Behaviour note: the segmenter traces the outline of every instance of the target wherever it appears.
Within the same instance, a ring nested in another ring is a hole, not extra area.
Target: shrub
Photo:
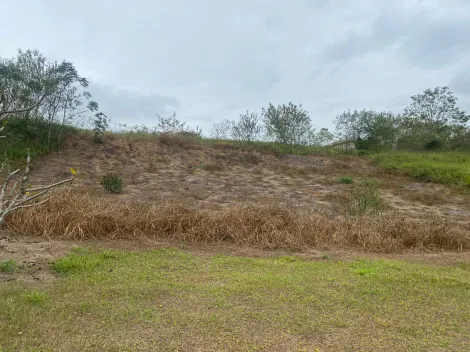
[[[19,269],[19,265],[17,263],[14,259],[9,259],[0,263],[0,271],[9,273],[13,273],[17,271]]]
[[[111,193],[122,193],[124,188],[122,176],[115,174],[111,174],[109,173],[105,175],[102,178],[101,184],[103,185],[105,189]]]
[[[351,190],[350,197],[349,212],[351,216],[362,216],[367,214],[376,215],[381,214],[384,209],[384,203],[380,195],[377,181],[368,179],[356,184]]]
[[[353,179],[351,177],[347,176],[343,176],[339,178],[339,182],[343,184],[351,184],[353,183]]]

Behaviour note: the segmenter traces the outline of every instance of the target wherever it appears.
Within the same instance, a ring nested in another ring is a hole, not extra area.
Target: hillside
[[[467,220],[470,213],[469,194],[446,186],[430,183],[421,183],[395,172],[391,173],[376,167],[365,157],[345,155],[335,156],[315,156],[276,155],[223,144],[205,145],[194,142],[180,145],[154,139],[140,140],[114,135],[103,145],[96,145],[86,135],[71,135],[62,151],[34,161],[31,181],[36,185],[58,180],[68,174],[70,166],[78,170],[78,177],[71,186],[72,190],[59,206],[78,211],[87,202],[95,204],[96,216],[112,216],[105,210],[115,206],[115,213],[130,207],[144,207],[148,217],[161,218],[161,211],[175,211],[175,205],[182,206],[197,218],[196,225],[204,222],[198,217],[212,217],[233,215],[243,209],[248,219],[229,220],[235,222],[242,222],[254,217],[263,224],[253,224],[253,230],[279,237],[280,225],[283,231],[295,230],[296,225],[315,226],[326,235],[343,231],[333,226],[352,225],[360,232],[361,225],[372,236],[382,236],[387,241],[375,248],[372,243],[362,245],[373,251],[393,251],[415,247],[459,249],[467,246],[469,225]],[[11,227],[24,233],[30,232],[56,235],[66,228],[69,235],[77,236],[69,224],[62,223],[63,228],[51,223],[49,230],[43,221],[38,221],[38,229],[26,228],[23,219],[28,211],[40,218],[42,212],[53,212],[54,198],[52,204],[13,215],[9,223]],[[172,237],[178,231],[178,238],[197,241],[212,241],[216,239],[190,237],[188,228],[180,228],[170,233],[158,228],[152,230],[141,223],[135,228],[145,236]],[[109,194],[100,183],[102,176],[108,172],[121,175],[124,180],[124,192],[120,194]],[[291,241],[249,240],[254,244],[271,247],[304,247],[304,239],[298,242],[295,238]],[[81,228],[80,237],[107,236],[106,230],[93,231],[93,226],[88,223],[88,232],[83,232],[84,224],[75,218],[73,225]],[[408,234],[401,235],[415,238],[396,241],[391,231],[404,231]],[[116,236],[126,236],[115,220],[110,231]],[[72,195],[83,197],[75,204],[66,204]],[[284,218],[277,227],[267,230],[270,221],[279,221]],[[347,246],[349,244],[325,241],[325,245]],[[287,225],[283,211],[287,211],[292,222]],[[427,240],[420,241],[421,231],[427,231]],[[134,232],[131,218],[125,229]],[[263,218],[260,214],[267,211],[272,218]],[[216,233],[216,238],[234,238]],[[179,218],[171,217],[177,222],[183,218],[178,209]],[[308,239],[310,235],[306,229],[303,235]]]

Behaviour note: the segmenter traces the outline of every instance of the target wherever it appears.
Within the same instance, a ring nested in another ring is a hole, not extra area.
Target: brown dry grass
[[[53,197],[45,206],[25,209],[11,215],[7,220],[7,225],[13,230],[24,234],[53,237],[78,238],[117,238],[121,239],[149,237],[154,238],[165,238],[190,242],[215,243],[226,241],[241,245],[253,245],[269,248],[282,248],[298,250],[310,248],[345,248],[358,249],[370,252],[399,252],[407,249],[416,248],[430,250],[470,250],[470,237],[462,230],[437,217],[425,220],[416,220],[386,216],[357,219],[332,219],[318,212],[277,205],[235,206],[214,210],[201,210],[187,202],[177,201],[160,204],[146,204],[99,197],[71,190]]]
[[[197,138],[191,135],[184,134],[164,133],[160,133],[157,137],[157,141],[162,144],[164,145],[171,146],[177,146],[186,148],[192,146],[194,146],[198,142]]]

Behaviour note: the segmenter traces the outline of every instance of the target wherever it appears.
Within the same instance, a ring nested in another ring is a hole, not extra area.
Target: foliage
[[[233,139],[250,143],[257,139],[262,129],[259,124],[260,118],[258,114],[252,112],[246,111],[246,113],[240,115],[239,120],[232,125],[231,134]]]
[[[312,132],[310,142],[311,145],[325,146],[329,144],[333,141],[335,137],[333,133],[332,133],[326,128],[321,128],[319,132],[315,133],[312,128]]]
[[[164,117],[160,115],[156,116],[158,121],[155,130],[160,133],[181,134],[187,134],[194,135],[200,137],[203,131],[197,125],[195,129],[191,129],[184,121],[179,120],[176,116],[176,111],[170,117]]]
[[[292,150],[295,145],[303,145],[308,143],[311,130],[311,122],[307,111],[302,108],[302,104],[298,106],[290,102],[286,105],[278,105],[277,107],[270,103],[267,109],[263,108],[262,115],[268,136],[274,138],[276,142],[288,145]]]
[[[234,127],[235,122],[225,119],[220,122],[216,123],[212,126],[211,133],[211,137],[217,140],[226,140],[230,138]]]
[[[95,114],[94,126],[93,130],[94,134],[94,142],[99,144],[104,143],[104,138],[105,132],[108,127],[108,119],[106,115],[101,112]]]
[[[124,182],[122,176],[117,174],[112,173],[108,173],[102,176],[102,178],[101,183],[108,192],[113,193],[122,193],[124,188]]]
[[[13,259],[8,259],[1,262],[0,263],[0,271],[8,273],[13,273],[19,270],[20,267],[17,262]]]
[[[360,150],[375,149],[391,149],[394,147],[398,131],[397,126],[397,119],[391,112],[377,112],[372,110],[352,111],[349,110],[337,116],[335,121],[336,131],[341,138],[345,140],[354,140],[356,148]]]
[[[419,120],[425,123],[435,124],[439,126],[450,124],[463,124],[469,121],[470,117],[463,111],[461,111],[457,105],[457,99],[447,86],[439,87],[439,86],[433,89],[427,89],[421,94],[411,96],[412,102],[405,110],[405,116]]]
[[[343,176],[339,178],[339,182],[343,184],[351,184],[353,183],[353,179],[351,177],[347,176]]]
[[[30,50],[24,51],[18,50],[17,56],[10,59],[0,58],[0,118],[10,117],[21,118],[28,120],[42,120],[46,121],[48,128],[40,132],[46,135],[50,145],[54,127],[59,126],[58,135],[59,143],[63,136],[64,126],[72,124],[78,125],[84,123],[85,113],[96,112],[99,107],[97,103],[91,100],[91,94],[86,90],[90,84],[87,79],[80,76],[72,63],[67,61],[57,62],[49,62],[38,50]]]

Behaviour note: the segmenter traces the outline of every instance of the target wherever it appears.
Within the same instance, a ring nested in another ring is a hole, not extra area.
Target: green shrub
[[[351,184],[353,183],[353,179],[351,177],[345,176],[343,176],[339,178],[339,182],[343,184]]]
[[[9,259],[2,262],[0,262],[0,271],[9,273],[13,273],[19,270],[19,266],[15,260],[13,259]]]
[[[124,182],[122,176],[115,174],[108,173],[102,177],[101,183],[108,192],[113,193],[122,193],[124,188]]]

